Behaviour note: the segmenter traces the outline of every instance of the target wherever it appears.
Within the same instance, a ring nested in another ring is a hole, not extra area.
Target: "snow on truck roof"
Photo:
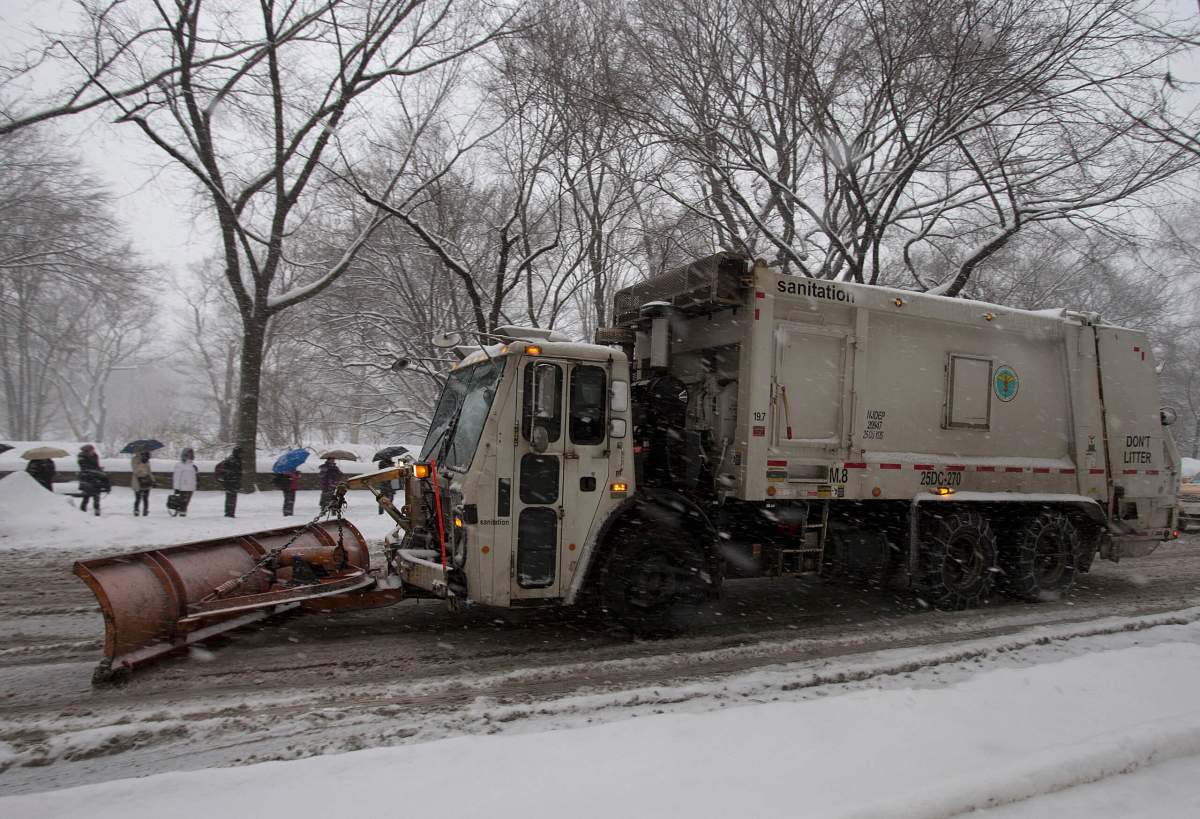
[[[1046,327],[1064,324],[1079,326],[1086,324],[1104,325],[1098,314],[1074,311],[1064,307],[1030,310],[988,302],[884,286],[832,281],[789,275],[770,268],[771,281],[755,280],[759,291],[773,296],[800,299],[819,304],[860,307],[875,310],[905,310],[929,318],[963,322],[1017,320],[1021,325]]]

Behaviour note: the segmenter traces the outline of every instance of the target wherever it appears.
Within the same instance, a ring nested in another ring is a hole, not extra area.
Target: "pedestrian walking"
[[[140,505],[142,517],[148,515],[150,489],[156,484],[150,464],[150,452],[140,452],[133,455],[131,461],[131,486],[134,490],[134,515],[138,517]]]
[[[49,491],[53,491],[53,482],[56,472],[55,466],[52,459],[44,458],[30,459],[27,464],[26,471],[31,477]]]
[[[319,469],[320,481],[320,507],[323,512],[328,509],[332,501],[337,487],[344,477],[334,458],[327,458]]]
[[[95,516],[100,516],[100,497],[101,493],[108,490],[110,484],[108,476],[100,466],[98,454],[92,444],[85,444],[81,449],[77,457],[77,461],[79,469],[79,490],[82,496],[80,511],[86,511],[91,500]]]
[[[283,494],[283,503],[282,512],[283,516],[292,516],[294,512],[295,496],[299,485],[300,473],[295,468],[276,475],[276,484]]]
[[[242,448],[234,447],[228,457],[217,464],[215,471],[216,477],[225,490],[225,516],[231,518],[235,517],[238,493],[242,485]]]
[[[197,490],[198,469],[194,462],[194,450],[190,448],[184,448],[181,453],[179,462],[175,463],[172,480],[172,487],[178,499],[176,508],[179,516],[186,516],[192,494]]]
[[[386,497],[389,501],[393,501],[396,490],[393,481],[389,480],[379,487],[379,496]],[[387,469],[394,466],[394,462],[392,458],[383,458],[378,461],[377,465],[379,470]],[[384,506],[380,503],[377,513],[381,515],[384,513]]]

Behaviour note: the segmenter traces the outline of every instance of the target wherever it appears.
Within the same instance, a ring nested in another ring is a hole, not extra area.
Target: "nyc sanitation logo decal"
[[[1016,396],[1019,388],[1019,378],[1015,370],[1005,364],[996,369],[993,380],[995,394],[1000,401],[1006,402],[1012,401]]]

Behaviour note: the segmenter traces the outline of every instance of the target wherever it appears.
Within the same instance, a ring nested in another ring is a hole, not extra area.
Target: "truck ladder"
[[[778,562],[777,574],[811,574],[820,573],[823,562],[823,555],[827,539],[829,512],[829,503],[821,503],[820,522],[811,522],[806,516],[799,544],[793,548],[784,548],[777,551]]]

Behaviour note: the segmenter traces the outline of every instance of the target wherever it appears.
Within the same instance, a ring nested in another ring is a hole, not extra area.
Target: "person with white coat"
[[[186,516],[192,494],[197,490],[198,469],[194,462],[194,451],[190,448],[186,448],[181,452],[180,461],[174,465],[172,489],[179,498],[177,508],[179,516]]]

